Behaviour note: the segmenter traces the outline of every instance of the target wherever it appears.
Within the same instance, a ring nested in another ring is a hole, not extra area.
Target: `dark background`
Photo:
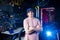
[[[0,9],[4,9],[6,7],[7,12],[9,12],[9,15],[11,15],[13,13],[13,14],[15,13],[18,14],[21,22],[21,26],[24,23],[22,22],[24,18],[26,18],[27,15],[26,15],[26,10],[27,10],[27,8],[35,8],[35,6],[37,6],[37,5],[40,6],[40,8],[44,8],[44,7],[55,7],[55,19],[58,25],[58,28],[60,28],[59,26],[60,26],[60,5],[59,4],[60,4],[60,1],[59,0],[49,0],[49,2],[45,6],[38,5],[38,3],[40,3],[42,0],[0,0]],[[14,3],[14,7],[9,6],[9,7],[11,7],[9,11],[9,9],[8,6],[6,7],[6,4],[9,4],[11,2],[11,3]],[[48,0],[46,0],[46,3]],[[16,3],[18,3],[18,5]],[[18,7],[20,7],[20,9]],[[39,2],[38,2],[39,1]],[[5,11],[5,10],[4,10]],[[13,10],[13,11],[12,11]]]
[[[17,18],[15,25],[16,24],[16,26],[23,26],[23,20],[24,20],[24,18],[26,18],[28,16],[26,15],[26,11],[28,8],[35,8],[35,6],[37,6],[38,3],[41,2],[42,0],[23,0],[22,2],[21,0],[0,0],[0,9],[3,9],[3,11],[2,12],[7,13],[7,14],[5,14],[5,17],[8,14],[8,18],[6,18],[4,19],[3,17],[3,20],[7,19],[7,22],[8,22],[7,24],[7,28],[8,28],[8,26],[11,26],[8,24],[11,20],[9,21],[10,15],[16,15],[14,17],[15,17],[13,20],[15,20],[15,18]],[[48,8],[48,7],[55,7],[55,20],[58,26],[57,27],[58,28],[58,31],[60,29],[60,1],[59,0],[49,0],[49,2],[45,6],[38,5],[38,6],[40,6],[40,8],[45,8],[46,7]],[[14,2],[14,7],[11,6],[11,5],[8,5],[11,2],[13,3]],[[0,23],[0,25],[3,24],[5,21],[2,22],[2,23]],[[15,4],[17,2],[18,4]],[[48,1],[46,0],[46,2]],[[19,7],[21,8],[19,9]],[[38,2],[38,1],[40,1]],[[7,9],[5,10],[5,9]],[[3,25],[4,26],[4,25]],[[7,30],[8,30],[8,29]],[[0,37],[1,37],[1,36]]]
[[[60,1],[58,0],[49,0],[49,2],[44,6],[43,7],[55,7],[55,18],[57,19],[55,19],[58,24],[58,29],[60,29]],[[36,6],[38,2],[36,1],[38,0],[24,0],[24,1],[21,6],[24,10],[28,9],[27,8]],[[42,6],[40,7],[42,8]],[[25,12],[26,12],[27,11],[25,11]]]

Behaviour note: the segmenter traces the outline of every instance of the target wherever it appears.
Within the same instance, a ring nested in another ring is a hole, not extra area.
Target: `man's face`
[[[27,13],[28,17],[34,17],[34,13],[31,11]]]

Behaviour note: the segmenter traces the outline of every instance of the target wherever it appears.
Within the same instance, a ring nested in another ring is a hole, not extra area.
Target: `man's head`
[[[34,13],[32,8],[28,8],[30,9],[27,9],[27,16],[30,17],[34,17]]]

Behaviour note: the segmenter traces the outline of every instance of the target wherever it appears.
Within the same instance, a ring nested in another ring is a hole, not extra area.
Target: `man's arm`
[[[23,22],[24,29],[27,34],[28,32],[28,25],[26,20],[26,18]]]
[[[34,29],[29,29],[28,23],[27,20],[24,20],[23,23],[24,29],[27,34],[32,33],[30,32]]]
[[[37,20],[37,25],[35,29],[34,27],[34,30],[39,31],[43,31],[43,29],[41,25],[39,20]]]

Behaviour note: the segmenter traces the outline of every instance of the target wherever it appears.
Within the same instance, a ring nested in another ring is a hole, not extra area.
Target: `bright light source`
[[[52,35],[50,31],[48,31],[46,32],[47,36],[51,36]]]

